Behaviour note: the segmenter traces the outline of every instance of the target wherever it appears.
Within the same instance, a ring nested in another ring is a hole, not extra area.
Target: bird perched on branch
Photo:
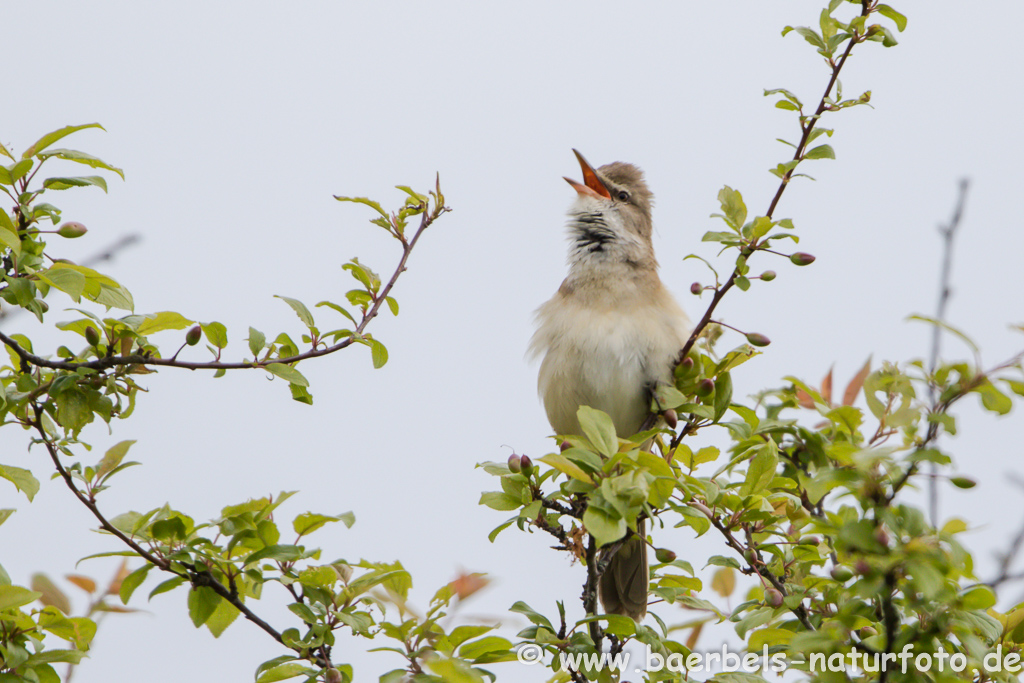
[[[671,382],[674,363],[692,329],[688,318],[660,280],[652,243],[652,194],[639,167],[618,161],[595,169],[574,149],[583,173],[583,184],[566,178],[578,194],[568,213],[569,273],[554,296],[536,312],[538,326],[530,345],[530,356],[542,356],[538,385],[550,424],[557,434],[581,434],[577,411],[583,404],[609,414],[620,437],[636,435],[650,413],[652,393],[657,384]],[[638,621],[647,613],[648,568],[644,523],[640,519],[636,531],[611,558],[598,586],[605,612],[626,615]]]

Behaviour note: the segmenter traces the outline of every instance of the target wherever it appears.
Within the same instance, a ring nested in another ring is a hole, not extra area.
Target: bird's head
[[[583,183],[564,178],[577,192],[577,197],[569,211],[570,248],[570,262],[590,261],[594,257],[631,263],[653,262],[651,207],[653,203],[653,195],[646,184],[642,170],[630,163],[614,162],[594,169],[577,150],[573,150],[580,164],[584,179]]]

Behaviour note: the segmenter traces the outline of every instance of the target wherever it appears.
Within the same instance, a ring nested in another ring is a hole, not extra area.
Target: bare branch
[[[958,200],[952,216],[948,225],[939,227],[939,232],[943,239],[943,252],[938,303],[935,321],[944,322],[948,303],[952,293],[951,284],[951,270],[954,238],[960,225],[969,186],[969,180],[965,178],[960,180]],[[932,462],[931,469],[932,476],[929,482],[928,508],[931,525],[935,527],[938,523],[938,502],[939,496],[937,470],[937,465]],[[935,373],[939,360],[942,328],[936,324],[933,328],[929,373]],[[929,383],[929,394],[932,404],[936,401],[937,388],[934,383]]]

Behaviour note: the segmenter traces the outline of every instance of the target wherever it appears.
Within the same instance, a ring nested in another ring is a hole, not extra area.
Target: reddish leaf
[[[483,574],[477,573],[466,574],[462,573],[450,584],[451,588],[458,596],[462,600],[467,598],[487,585],[489,581]]]
[[[797,400],[800,406],[807,409],[814,409],[814,401],[808,393],[797,387],[796,394]]]
[[[686,647],[691,650],[694,649],[701,633],[705,622],[701,622],[694,627],[687,639],[686,643]]]
[[[843,399],[843,405],[848,406],[853,404],[862,389],[864,381],[870,372],[871,366],[871,358],[869,357],[862,368],[858,372],[850,382],[846,388]]]
[[[70,574],[65,576],[68,581],[90,594],[96,591],[96,584],[94,580],[87,576],[74,574]]]
[[[832,402],[832,391],[833,369],[831,366],[828,374],[823,379],[820,392],[825,403],[831,406]]]

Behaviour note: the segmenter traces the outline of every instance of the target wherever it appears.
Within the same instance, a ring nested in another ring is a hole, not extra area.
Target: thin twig
[[[0,331],[0,340],[16,353],[24,366],[31,365],[53,369],[74,371],[83,368],[103,371],[114,367],[139,365],[172,367],[195,370],[229,370],[263,368],[271,364],[290,364],[311,358],[329,355],[359,341],[370,321],[377,316],[401,273],[405,271],[410,254],[426,228],[449,209],[439,205],[431,214],[424,213],[419,227],[409,242],[402,241],[403,253],[390,279],[379,293],[374,295],[374,302],[366,311],[350,337],[328,347],[317,348],[289,357],[268,359],[263,361],[229,362],[212,361],[208,362],[193,362],[179,361],[175,358],[156,358],[142,354],[133,354],[125,356],[108,356],[90,361],[55,361],[33,354],[22,347],[14,340]]]
[[[793,161],[798,161],[803,158],[812,133],[819,119],[828,107],[828,98],[838,79],[840,73],[855,45],[864,40],[864,36],[854,33],[850,38],[847,47],[839,60],[833,67],[829,82],[813,116],[808,117],[802,125],[803,133],[794,153]],[[727,291],[731,289],[740,275],[739,269],[736,267],[722,286],[717,289],[705,313],[693,330],[676,361],[681,362],[686,356],[710,321],[717,306]],[[783,194],[791,179],[794,169],[790,169],[783,176],[765,216],[771,219]],[[862,15],[866,16],[873,5],[869,0],[862,0]],[[756,245],[751,245],[748,256],[756,249]]]
[[[150,552],[109,522],[99,509],[94,500],[87,496],[75,485],[70,473],[61,463],[57,449],[48,436],[42,424],[42,407],[34,406],[36,417],[30,424],[38,433],[55,467],[67,486],[81,503],[86,507],[99,522],[101,528],[116,537],[144,560],[161,570],[188,580],[194,586],[207,586],[237,609],[248,620],[266,632],[278,642],[284,645],[282,635],[245,605],[238,596],[216,579],[208,570],[192,567],[183,572],[175,569],[169,561]],[[311,656],[312,661],[322,666],[330,666],[330,662],[323,662]]]

